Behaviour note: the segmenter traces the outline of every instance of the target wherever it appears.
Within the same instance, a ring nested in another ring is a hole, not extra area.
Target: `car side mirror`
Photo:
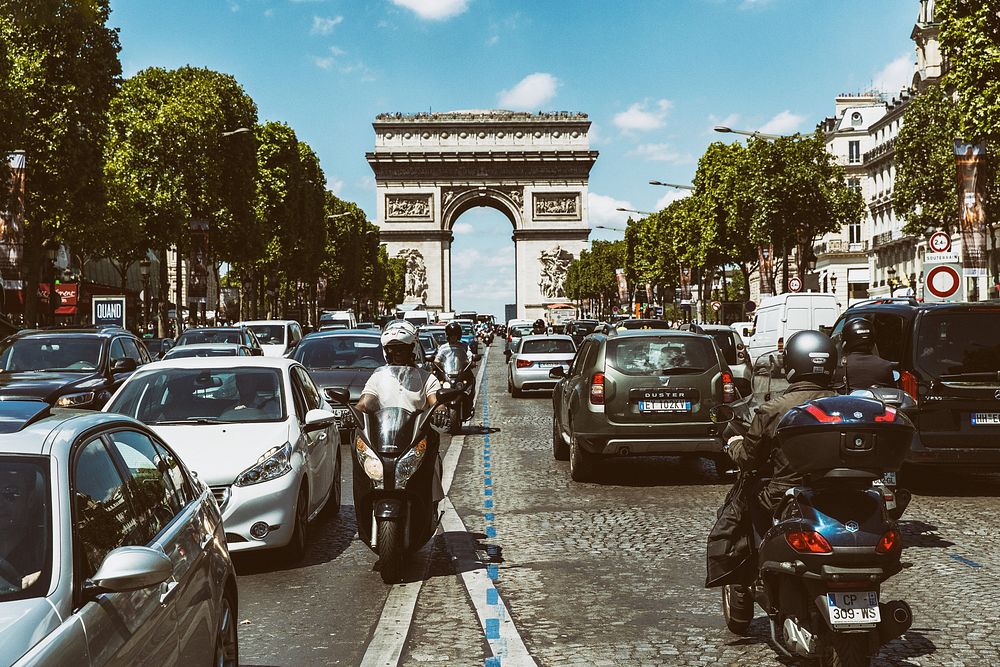
[[[709,413],[709,417],[713,423],[723,423],[733,421],[736,417],[735,410],[731,407],[727,405],[720,405],[712,408]]]
[[[900,381],[901,377],[901,373],[897,370],[892,370],[892,377],[893,381],[898,383]]]
[[[163,583],[173,575],[173,565],[170,559],[160,550],[142,546],[122,546],[108,553],[95,574],[85,585],[85,590],[94,594],[136,591]]]
[[[322,409],[311,409],[306,413],[303,430],[308,433],[326,428],[334,424],[336,420],[336,416],[328,410]]]
[[[328,400],[333,403],[345,405],[349,405],[350,401],[350,394],[348,390],[340,387],[328,387],[324,390]]]
[[[564,378],[566,375],[565,370],[562,365],[553,367],[549,370],[548,375],[550,378],[555,379]]]
[[[264,356],[264,352],[263,352],[262,348],[250,348],[251,352],[251,356]]]
[[[115,359],[112,363],[112,372],[119,373],[123,373],[135,371],[137,369],[138,365],[137,361],[130,357],[125,357],[123,358]]]

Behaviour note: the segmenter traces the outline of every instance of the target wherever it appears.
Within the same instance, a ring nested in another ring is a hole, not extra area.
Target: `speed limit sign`
[[[788,280],[788,288],[790,292],[799,292],[802,288],[802,281],[798,277],[794,277]]]
[[[939,253],[949,252],[951,248],[951,238],[949,234],[943,231],[937,231],[932,234],[929,240],[929,245],[932,251]]]

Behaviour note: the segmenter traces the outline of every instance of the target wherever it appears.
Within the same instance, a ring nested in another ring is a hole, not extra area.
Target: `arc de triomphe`
[[[451,311],[451,250],[453,225],[463,212],[478,206],[492,207],[507,216],[514,230],[517,316],[539,318],[548,304],[568,302],[562,289],[568,264],[586,247],[589,232],[587,202],[589,174],[599,154],[589,149],[587,114],[561,112],[533,114],[504,111],[458,111],[449,113],[381,114],[374,120],[375,150],[365,155],[375,175],[377,190],[377,220],[389,255],[407,259],[406,302],[424,304],[428,310]]]

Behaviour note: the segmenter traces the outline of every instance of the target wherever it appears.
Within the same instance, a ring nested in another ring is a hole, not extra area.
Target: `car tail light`
[[[518,359],[516,362],[516,368],[527,368],[532,366],[533,362],[529,360]]]
[[[605,377],[603,373],[596,373],[592,376],[590,391],[590,403],[593,405],[604,405],[605,401],[604,384]]]
[[[803,554],[814,553],[832,553],[832,549],[826,539],[820,534],[814,531],[793,531],[785,534],[786,542],[796,551]]]
[[[895,529],[890,529],[882,535],[876,548],[876,553],[881,554],[887,554],[901,547],[901,542],[899,534]]]
[[[776,346],[778,351],[782,351],[784,347],[784,338],[780,337],[777,342],[777,346]]]
[[[813,404],[810,404],[805,407],[806,412],[813,416],[816,420],[822,423],[838,423],[843,421],[841,415],[837,414],[828,414],[819,407]]]
[[[732,402],[736,399],[736,391],[732,374],[723,372],[722,375],[722,379],[723,387],[722,391],[724,404]]]
[[[908,371],[901,372],[899,384],[901,389],[911,396],[916,403],[918,400],[918,383],[915,375]]]

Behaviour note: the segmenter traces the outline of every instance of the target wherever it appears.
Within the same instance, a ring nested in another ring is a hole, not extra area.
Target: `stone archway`
[[[599,154],[589,148],[587,115],[563,112],[533,114],[502,111],[466,111],[428,114],[381,114],[373,124],[376,136],[375,150],[365,155],[376,177],[378,225],[390,256],[403,256],[408,260],[406,301],[422,303],[430,310],[451,311],[451,261],[452,227],[462,212],[484,205],[499,210],[511,222],[516,255],[515,274],[518,316],[539,317],[548,304],[566,301],[562,289],[567,265],[585,248],[588,237],[587,194],[590,171]]]

